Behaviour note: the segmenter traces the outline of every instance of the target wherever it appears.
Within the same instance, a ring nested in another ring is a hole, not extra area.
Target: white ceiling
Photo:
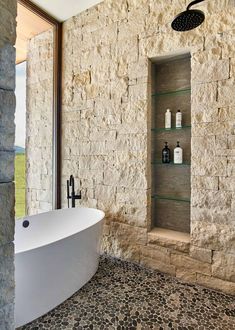
[[[80,12],[85,10],[97,4],[98,3],[102,2],[102,0],[32,0],[32,2],[55,18],[59,21],[64,21],[73,16],[74,16]]]

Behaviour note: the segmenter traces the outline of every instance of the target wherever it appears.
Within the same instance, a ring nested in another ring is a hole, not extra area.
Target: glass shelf
[[[185,129],[189,129],[192,127],[188,125],[184,126],[180,127],[182,128],[171,127],[173,128],[152,128],[151,131],[156,133],[163,132],[177,131],[181,131]]]
[[[188,162],[184,162],[181,164],[176,164],[172,162],[168,163],[162,163],[162,161],[160,160],[155,160],[151,162],[152,165],[156,165],[169,166],[189,166],[192,164]]]
[[[152,97],[169,96],[180,95],[189,93],[191,92],[191,88],[186,88],[184,89],[172,91],[158,92],[152,94]]]
[[[173,201],[182,202],[190,203],[190,198],[185,198],[170,196],[164,196],[156,195],[152,195],[152,199],[165,200],[169,200]]]

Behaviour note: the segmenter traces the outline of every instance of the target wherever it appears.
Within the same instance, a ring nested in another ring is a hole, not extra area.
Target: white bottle
[[[174,164],[182,164],[183,162],[183,149],[180,147],[179,142],[180,141],[177,141],[177,145],[175,149],[174,150]]]
[[[166,113],[165,114],[165,127],[166,129],[170,129],[171,127],[171,113],[170,109],[167,109]]]
[[[182,114],[180,110],[178,110],[176,114],[176,128],[182,128]]]

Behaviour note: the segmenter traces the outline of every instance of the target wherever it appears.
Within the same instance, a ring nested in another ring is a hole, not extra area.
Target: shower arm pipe
[[[195,4],[205,1],[203,0],[195,0],[193,1],[187,6],[187,10],[189,10],[191,6],[195,5]]]

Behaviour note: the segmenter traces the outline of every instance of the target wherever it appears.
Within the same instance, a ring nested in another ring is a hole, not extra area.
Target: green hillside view
[[[25,214],[25,154],[16,154],[15,157],[15,199],[16,197],[15,204],[15,217],[18,218],[23,217]]]

